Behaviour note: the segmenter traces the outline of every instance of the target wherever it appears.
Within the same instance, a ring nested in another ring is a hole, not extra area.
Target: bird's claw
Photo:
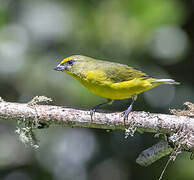
[[[126,121],[128,121],[128,117],[129,113],[126,109],[122,114],[122,115],[124,118],[124,125],[126,128]]]
[[[94,114],[96,111],[96,109],[94,108],[92,109],[90,109],[91,122],[93,122],[93,118]]]

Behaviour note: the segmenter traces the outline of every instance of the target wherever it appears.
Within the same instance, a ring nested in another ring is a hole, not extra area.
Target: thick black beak
[[[54,68],[53,69],[57,71],[62,71],[66,69],[66,66],[63,64],[64,65],[60,64],[58,65]]]

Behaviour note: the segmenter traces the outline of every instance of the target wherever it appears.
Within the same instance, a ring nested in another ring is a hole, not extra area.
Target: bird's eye
[[[74,65],[72,64],[76,61],[74,60],[71,60],[67,61],[68,66],[69,65]]]

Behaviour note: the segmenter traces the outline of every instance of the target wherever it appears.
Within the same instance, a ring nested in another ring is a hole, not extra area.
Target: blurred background
[[[52,70],[60,60],[67,56],[79,54],[101,59],[127,64],[137,68],[155,77],[162,78],[171,78],[182,83],[178,86],[161,86],[140,95],[134,106],[134,110],[164,113],[169,113],[169,108],[182,108],[185,101],[194,101],[194,80],[193,76],[194,62],[194,5],[194,1],[164,0],[59,0],[54,1],[48,0],[0,0],[0,96],[7,101],[27,102],[37,95],[44,95],[53,99],[53,104],[79,108],[89,108],[105,100],[94,95],[66,74]],[[142,134],[136,133],[134,137],[124,138],[124,132],[106,132],[105,130],[53,127],[35,132],[39,142],[40,148],[36,150],[24,146],[15,133],[16,123],[0,121],[0,180],[33,180],[37,179],[56,180],[110,180],[127,180],[158,179],[161,172],[168,158],[164,158],[147,168],[140,166],[134,162],[140,152],[158,141],[152,134]],[[194,180],[193,161],[189,160],[189,153],[180,154],[176,161],[170,164],[164,176],[165,180],[175,179],[180,180],[185,179]],[[112,111],[124,111],[130,103],[130,99],[116,102],[111,106],[103,108]]]

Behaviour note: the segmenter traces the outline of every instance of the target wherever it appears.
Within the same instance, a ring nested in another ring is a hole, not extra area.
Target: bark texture
[[[123,119],[122,113],[95,113],[92,122],[91,120],[90,111],[69,108],[57,106],[47,105],[27,104],[7,102],[0,100],[0,119],[6,120],[21,121],[35,121],[41,123],[52,125],[56,125],[74,127],[97,128],[103,129],[120,130],[125,130],[125,127]],[[130,127],[131,125],[141,131],[146,132],[159,133],[172,134],[170,140],[176,145],[177,142],[180,145],[189,151],[194,151],[194,116],[181,116],[177,115],[161,114],[142,112],[130,112],[126,125]]]

